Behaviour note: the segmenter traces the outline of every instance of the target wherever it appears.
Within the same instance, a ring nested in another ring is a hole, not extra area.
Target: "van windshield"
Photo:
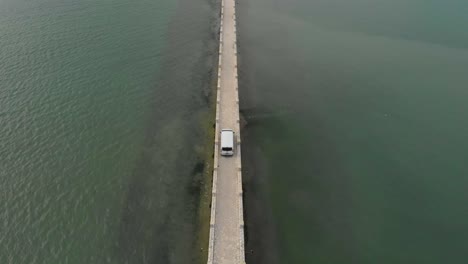
[[[225,151],[232,151],[232,148],[230,147],[223,147],[222,150]]]

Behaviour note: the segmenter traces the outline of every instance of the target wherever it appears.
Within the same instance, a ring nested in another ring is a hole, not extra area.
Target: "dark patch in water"
[[[200,161],[198,162],[197,162],[192,170],[192,180],[190,185],[188,189],[188,191],[195,200],[198,200],[201,194],[201,190],[204,183],[203,173],[205,168],[205,166],[204,162]]]
[[[200,161],[196,163],[192,171],[192,175],[199,174],[197,173],[202,173],[204,170],[205,166],[204,162]]]

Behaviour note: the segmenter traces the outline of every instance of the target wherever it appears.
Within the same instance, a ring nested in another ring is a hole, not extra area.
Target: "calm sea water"
[[[0,6],[0,263],[26,264],[37,263],[193,263],[200,177],[203,166],[201,146],[204,138],[203,121],[209,112],[210,83],[212,64],[211,54],[216,48],[212,33],[215,5],[209,0],[106,1],[2,0]]]
[[[397,0],[289,0],[239,0],[238,7],[242,107],[247,124],[243,131],[247,227],[247,258],[249,263],[466,263],[468,259],[468,121],[468,29],[468,2],[452,0],[409,1]]]

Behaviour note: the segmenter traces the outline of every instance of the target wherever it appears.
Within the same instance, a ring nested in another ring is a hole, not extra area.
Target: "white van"
[[[221,134],[221,155],[224,156],[232,156],[234,153],[234,134],[233,130],[229,129],[222,129]]]

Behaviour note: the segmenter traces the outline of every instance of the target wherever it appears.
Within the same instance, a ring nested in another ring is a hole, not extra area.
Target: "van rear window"
[[[228,147],[223,147],[222,150],[225,151],[232,151],[232,148]]]

